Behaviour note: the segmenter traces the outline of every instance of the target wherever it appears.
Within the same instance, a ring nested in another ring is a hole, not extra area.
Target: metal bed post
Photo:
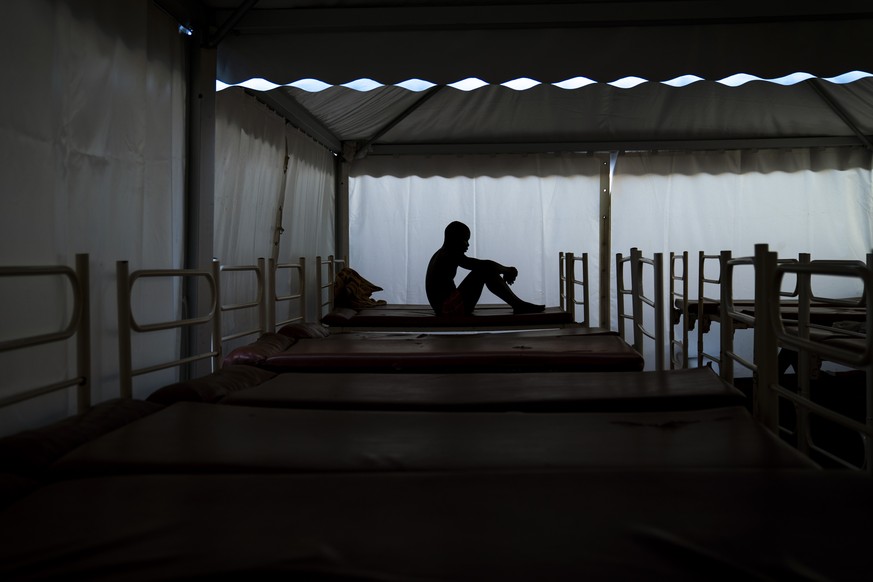
[[[265,298],[267,323],[266,328],[267,332],[272,333],[276,331],[276,320],[277,316],[276,304],[277,300],[276,281],[277,261],[271,257],[268,260],[266,275]]]
[[[631,249],[630,269],[631,267],[631,285],[633,321],[633,346],[639,353],[643,353],[644,345],[641,320],[642,318],[642,264],[641,259],[642,253],[637,247]]]
[[[734,385],[734,361],[732,356],[734,352],[734,336],[735,328],[732,314],[733,298],[733,269],[731,265],[732,255],[731,250],[723,250],[719,255],[720,284],[719,307],[721,313],[720,322],[719,371],[720,377],[730,384]]]
[[[268,327],[269,315],[268,289],[269,275],[266,270],[265,266],[266,262],[264,258],[260,257],[257,261],[257,270],[259,274],[259,306],[258,310],[259,326],[261,333],[266,332]]]
[[[774,323],[779,318],[778,307],[778,293],[773,293],[777,298],[775,306],[768,299],[768,293],[772,292],[773,286],[778,284],[775,279],[777,256],[775,252],[770,252],[767,244],[755,244],[755,311],[758,324],[755,328],[754,353],[755,365],[753,380],[753,414],[765,426],[775,434],[779,432],[778,395],[771,387],[778,383],[778,368],[777,361],[778,351]]]
[[[588,252],[582,254],[581,258],[574,256],[574,262],[581,260],[583,273],[581,280],[575,280],[575,265],[573,272],[573,283],[579,283],[582,287],[583,298],[581,302],[583,309],[583,320],[582,324],[586,327],[590,327],[590,319],[588,273]],[[580,302],[575,300],[575,289],[574,291],[574,301],[577,306]],[[574,304],[573,313],[575,316],[576,309]]]
[[[811,276],[809,272],[797,272],[796,288],[798,297],[798,310],[797,329],[798,337],[808,340],[810,335],[809,319],[810,315],[810,303],[812,299]],[[797,367],[796,371],[798,393],[804,398],[811,399],[811,385],[810,381],[811,369],[809,352],[804,348],[797,348]],[[795,404],[796,421],[797,447],[802,453],[808,456],[810,451],[810,430],[809,411],[804,407]],[[809,253],[800,253],[799,258],[799,265],[809,265],[811,259]]]
[[[211,266],[211,273],[213,282],[214,310],[214,316],[212,320],[212,344],[213,358],[212,371],[220,369],[222,361],[222,328],[221,323],[222,315],[221,290],[220,279],[221,267],[219,259],[213,259]]]
[[[334,255],[328,255],[328,280],[327,284],[328,296],[328,311],[332,310],[335,306],[335,288],[334,284],[336,272],[335,271],[335,259]]]
[[[571,314],[573,321],[575,321],[575,287],[573,283],[574,275],[574,254],[569,252],[559,252],[559,271],[560,305],[561,309]]]
[[[717,278],[708,278],[705,274],[705,265],[708,260],[719,259],[720,255],[708,255],[701,251],[699,253],[698,276],[697,329],[698,367],[703,367],[705,361],[708,360],[717,364],[721,363],[718,356],[707,353],[704,348],[704,338],[706,329],[708,326],[705,315],[705,304],[707,300],[713,300],[706,297],[706,284],[713,284],[718,285],[720,290],[722,273],[720,271]]]
[[[624,302],[627,295],[631,295],[632,291],[626,288],[624,278],[624,264],[630,262],[631,257],[623,257],[621,253],[616,253],[616,281],[617,313],[617,321],[619,337],[623,340],[627,341],[626,337],[625,322],[627,319],[633,320],[633,316],[626,314]]]
[[[670,369],[676,369],[677,365],[683,369],[688,368],[689,359],[688,354],[689,324],[688,319],[689,315],[688,300],[688,252],[684,251],[680,256],[671,251],[670,256],[670,303],[668,308],[672,314],[676,307],[676,300],[680,300],[682,306],[680,315],[681,327],[681,340],[676,340],[675,324],[672,320],[669,329],[670,361]],[[677,260],[681,266],[682,273],[679,277],[676,273],[676,266]],[[676,286],[676,281],[681,281],[681,290],[677,295]],[[674,355],[674,346],[679,348],[679,359]]]
[[[77,410],[80,414],[91,407],[91,334],[90,319],[91,315],[90,308],[90,275],[89,254],[80,253],[75,256],[77,279],[77,293],[80,298],[80,320],[77,333],[77,373],[79,380],[77,391]]]
[[[131,349],[132,335],[131,322],[132,316],[129,265],[128,261],[117,261],[116,266],[118,327],[119,343],[119,389],[121,398],[132,398],[132,358]]]

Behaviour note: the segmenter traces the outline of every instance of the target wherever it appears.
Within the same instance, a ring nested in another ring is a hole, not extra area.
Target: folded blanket
[[[334,301],[336,307],[347,307],[355,309],[380,305],[385,305],[387,301],[370,298],[372,293],[384,290],[365,279],[358,273],[352,269],[344,267],[337,274],[334,283]]]

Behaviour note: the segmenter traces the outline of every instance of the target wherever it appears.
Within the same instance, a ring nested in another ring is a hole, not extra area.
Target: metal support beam
[[[228,33],[245,17],[249,10],[255,6],[259,0],[245,0],[242,4],[237,7],[225,20],[214,34],[210,35],[206,44],[206,48],[216,48]]]
[[[360,159],[366,156],[370,146],[398,124],[419,108],[444,87],[439,85],[428,90],[425,94],[406,109],[386,124],[365,142],[359,146],[355,158]]]
[[[185,207],[185,268],[207,268],[212,262],[214,253],[215,111],[215,90],[216,50],[202,47],[203,31],[194,31],[194,42],[189,47],[188,111],[187,116],[187,177]],[[201,313],[210,306],[211,292],[201,281],[191,281],[184,290],[187,316]],[[190,326],[185,328],[187,337],[183,337],[183,356],[206,353],[212,349],[210,331],[202,326]],[[187,374],[193,378],[210,372],[207,361],[189,363]]]
[[[817,94],[831,109],[851,130],[862,144],[867,148],[867,150],[873,152],[873,144],[868,137],[864,134],[856,123],[842,106],[825,87],[821,80],[816,78],[809,80],[809,84]]]
[[[599,324],[601,328],[611,329],[611,320],[610,315],[611,309],[611,278],[610,267],[612,258],[611,243],[611,198],[610,175],[610,156],[599,156],[600,162],[600,228],[599,237],[600,241],[599,260]]]
[[[291,96],[280,89],[262,92],[246,90],[246,93],[265,104],[293,125],[309,135],[334,153],[340,155],[344,152],[341,141],[317,119],[313,116]]]
[[[853,136],[837,137],[752,138],[742,139],[621,141],[595,142],[588,141],[566,142],[506,143],[443,143],[373,144],[369,146],[369,155],[406,155],[521,154],[575,152],[607,153],[614,151],[705,151],[807,148],[826,147],[855,147],[859,145],[858,139]]]

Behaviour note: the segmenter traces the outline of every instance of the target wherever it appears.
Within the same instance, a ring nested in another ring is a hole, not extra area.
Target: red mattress
[[[516,335],[491,334],[453,335],[430,335],[366,336],[362,334],[353,340],[343,340],[338,337],[298,339],[284,351],[265,357],[260,365],[275,372],[298,371],[436,372],[597,371],[641,371],[645,365],[642,356],[616,334],[592,334]]]
[[[253,387],[228,393],[220,402],[224,404],[293,408],[367,410],[502,411],[575,412],[684,410],[746,404],[745,395],[719,378],[709,367],[670,371],[589,373],[557,372],[547,374],[525,373],[454,374],[308,373],[284,373]]]
[[[873,544],[873,532],[866,518],[873,514],[869,476],[844,472],[814,471],[694,471],[590,471],[565,473],[269,475],[140,475],[65,481],[45,487],[0,513],[0,579],[22,581],[53,579],[105,581],[213,580],[231,576],[241,580],[499,580],[507,582],[537,580],[776,580],[805,579],[867,581],[870,577],[869,551]]]
[[[505,305],[481,305],[469,316],[436,316],[430,305],[405,305],[390,304],[359,309],[337,308],[322,317],[322,323],[333,328],[387,328],[400,329],[457,328],[481,329],[486,328],[522,328],[572,326],[576,325],[570,313],[558,307],[549,307],[541,313],[521,314],[513,314],[512,308]]]

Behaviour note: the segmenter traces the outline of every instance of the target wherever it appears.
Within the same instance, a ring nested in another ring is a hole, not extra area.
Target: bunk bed
[[[335,411],[178,403],[143,413],[114,429],[61,448],[51,436],[53,454],[45,457],[39,483],[0,508],[0,574],[4,579],[31,580],[61,577],[100,580],[206,579],[221,576],[392,579],[487,579],[665,577],[678,580],[751,576],[777,579],[813,575],[824,579],[863,580],[869,577],[867,553],[873,534],[861,518],[873,511],[868,463],[853,470],[819,469],[768,431],[773,422],[772,398],[794,398],[814,415],[823,412],[800,395],[782,394],[772,367],[778,342],[796,342],[798,349],[820,350],[817,339],[785,331],[767,308],[765,291],[758,291],[756,361],[759,383],[752,416],[742,406],[677,410],[507,414],[491,413]],[[861,350],[834,344],[831,355],[867,368],[873,359],[867,338]],[[761,251],[759,287],[764,290],[779,276],[773,255]],[[871,293],[869,270],[854,266],[851,272],[865,278],[865,296]],[[847,421],[870,441],[873,427]],[[677,378],[687,370],[657,372]]]
[[[357,332],[370,330],[383,331],[393,330],[404,331],[450,331],[560,328],[590,325],[587,276],[588,266],[587,252],[580,256],[562,252],[559,256],[560,299],[559,306],[548,307],[540,313],[514,314],[511,308],[505,305],[479,304],[470,316],[436,316],[430,306],[425,304],[378,304],[373,300],[372,305],[360,306],[342,305],[336,296],[336,275],[348,262],[331,256],[316,259],[316,288],[319,295],[319,320],[334,333],[349,331]],[[582,320],[577,323],[577,315]]]

